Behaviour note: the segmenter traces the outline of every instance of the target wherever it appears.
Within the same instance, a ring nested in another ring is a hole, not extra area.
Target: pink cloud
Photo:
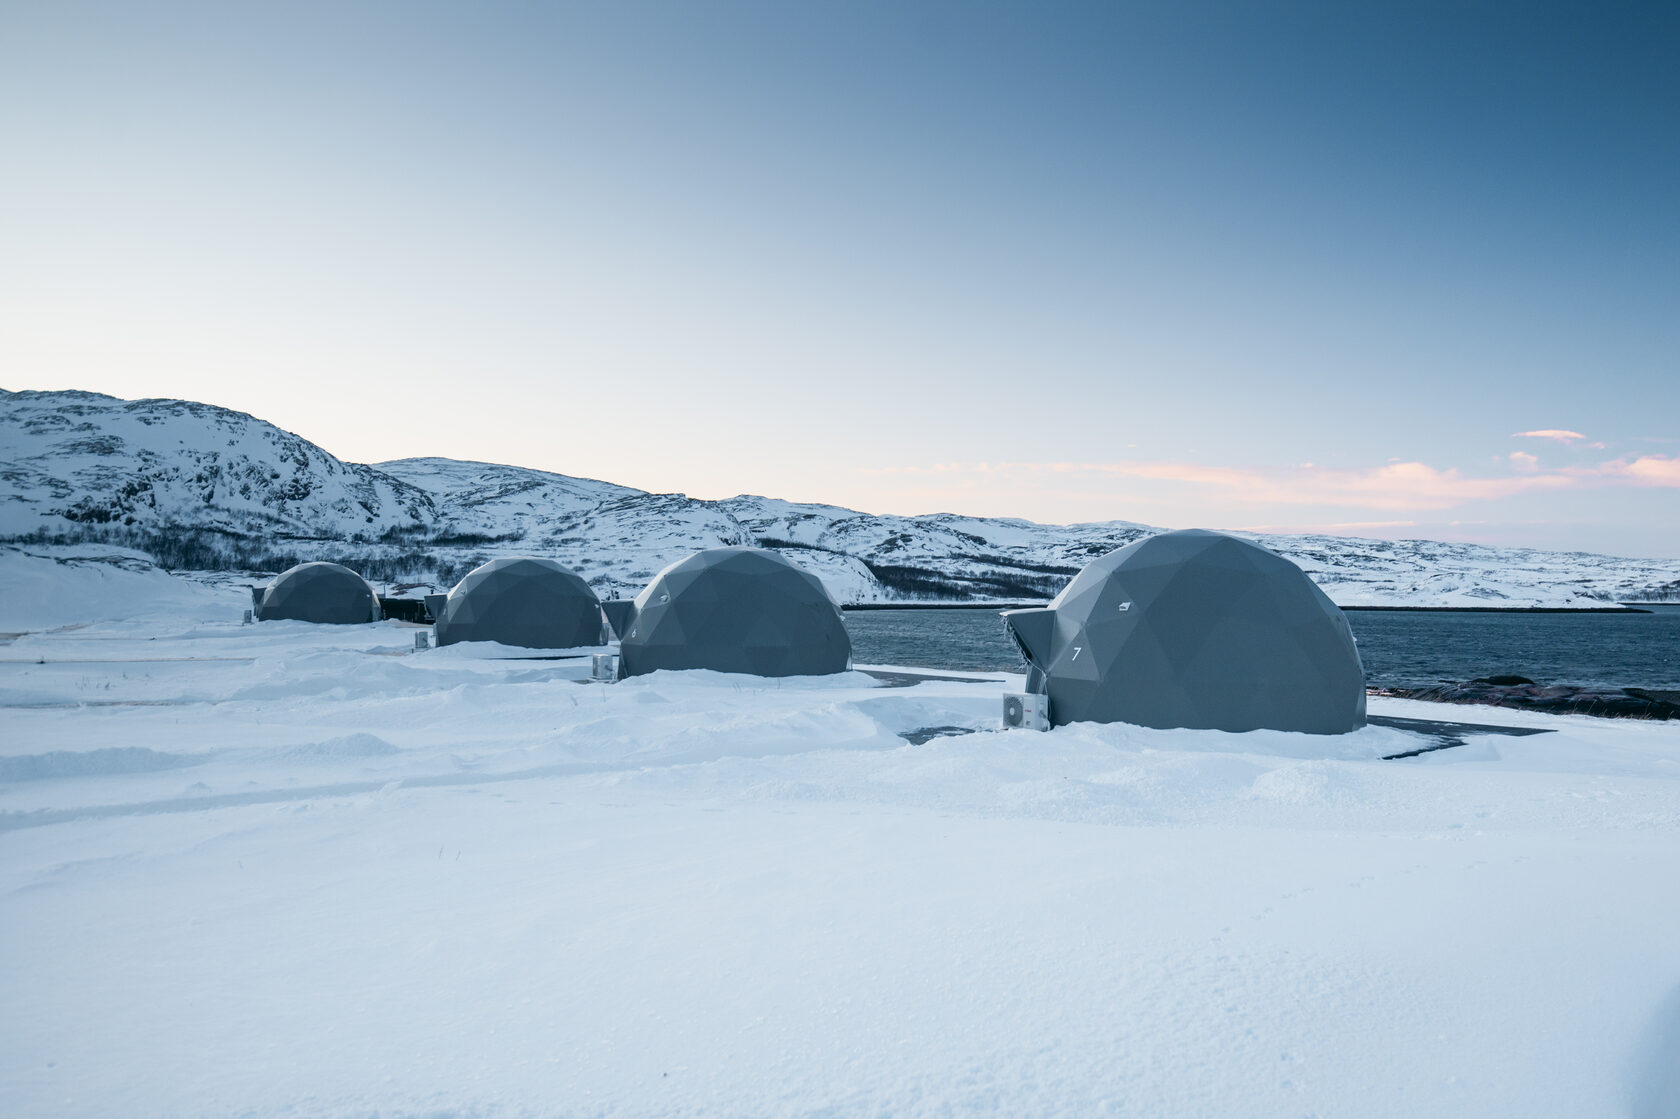
[[[1590,475],[1611,478],[1624,479],[1635,485],[1665,487],[1680,487],[1680,456],[1645,455],[1631,460],[1621,459],[1605,463],[1590,469]]]
[[[1672,457],[1657,455],[1648,455],[1635,459],[1628,466],[1627,475],[1640,479],[1645,484],[1669,486],[1680,486],[1680,457]]]
[[[1513,433],[1512,438],[1540,438],[1554,440],[1567,443],[1586,439],[1583,434],[1569,430],[1559,429],[1542,429],[1537,430]]]
[[[1262,533],[1316,533],[1337,534],[1355,531],[1366,531],[1378,529],[1411,528],[1417,525],[1416,520],[1378,520],[1374,521],[1350,521],[1346,522],[1269,524],[1237,526],[1239,531]]]
[[[1588,465],[1543,469],[1537,457],[1520,451],[1507,456],[1515,473],[1491,476],[1468,475],[1455,468],[1440,469],[1421,462],[1393,462],[1367,469],[1338,469],[1304,464],[1286,469],[1212,466],[1168,460],[1108,462],[957,462],[911,467],[869,469],[867,473],[941,478],[944,489],[925,493],[928,498],[970,489],[980,484],[989,490],[1019,487],[1042,493],[1053,478],[1051,489],[1068,497],[1079,493],[1080,480],[1119,479],[1192,487],[1207,497],[1247,505],[1358,507],[1381,513],[1404,514],[1449,509],[1473,502],[1503,499],[1527,493],[1610,486],[1680,487],[1680,457],[1645,455]],[[1113,497],[1136,501],[1146,499],[1142,493],[1116,493]]]

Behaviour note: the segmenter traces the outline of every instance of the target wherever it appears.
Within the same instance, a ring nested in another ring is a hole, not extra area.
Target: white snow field
[[[414,626],[238,625],[241,591],[124,586],[127,620],[75,622],[113,612],[92,572],[74,567],[51,601],[26,602],[29,570],[10,570],[0,608],[0,643],[0,1114],[8,1116],[1407,1116],[1672,1116],[1680,1113],[1680,727],[1375,700],[1377,713],[1556,729],[1530,738],[1486,736],[1408,761],[1377,760],[1422,740],[1379,726],[1339,738],[1077,726],[1046,733],[996,731],[998,678],[889,688],[864,673],[777,682],[705,673],[664,673],[611,685],[581,683],[583,664],[466,646],[412,653]],[[910,746],[899,733],[929,726],[979,729]]]

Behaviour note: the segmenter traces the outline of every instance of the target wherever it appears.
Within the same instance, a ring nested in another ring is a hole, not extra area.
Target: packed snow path
[[[138,620],[25,635],[0,650],[0,1113],[19,1116],[310,1115],[342,1116],[739,1115],[1655,1116],[1680,1114],[1680,728],[1374,700],[1374,713],[1556,728],[1539,737],[1485,737],[1406,761],[1377,761],[1419,741],[1388,727],[1336,738],[1075,726],[1044,734],[987,730],[908,746],[901,735],[922,727],[995,727],[999,683],[944,680],[892,689],[863,674],[778,682],[703,673],[660,674],[608,686],[580,683],[583,666],[464,646],[414,654],[409,626],[235,625],[237,591]]]

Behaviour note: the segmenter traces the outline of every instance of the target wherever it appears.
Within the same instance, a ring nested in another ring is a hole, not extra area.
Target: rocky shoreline
[[[1370,689],[1370,694],[1445,703],[1487,705],[1556,714],[1578,714],[1602,717],[1659,720],[1680,719],[1680,691],[1650,689],[1563,685],[1545,685],[1517,676],[1495,676],[1462,683],[1446,683],[1422,687],[1382,687]]]

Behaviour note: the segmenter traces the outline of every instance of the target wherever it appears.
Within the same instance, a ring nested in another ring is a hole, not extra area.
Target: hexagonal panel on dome
[[[1258,545],[1219,533],[1188,529],[1142,539],[1091,562],[1044,611],[1009,611],[1004,616],[1031,669],[1029,685],[1049,695],[1051,722],[1116,721],[1155,727],[1179,727],[1243,731],[1263,728],[1338,734],[1365,725],[1365,690],[1359,654],[1342,611],[1294,564]]]
[[[772,550],[746,547],[728,547],[699,552],[660,571],[629,608],[613,603],[612,614],[622,613],[621,664],[624,675],[638,675],[662,669],[704,669],[776,677],[836,673],[849,668],[851,647],[841,612],[819,579]]]
[[[373,589],[359,574],[340,564],[316,561],[297,565],[278,575],[265,591],[255,613],[257,620],[293,620],[332,624],[357,624],[380,620],[379,603]]]
[[[439,646],[466,641],[492,641],[511,646],[545,649],[590,647],[602,643],[601,603],[591,587],[577,574],[554,560],[531,557],[505,557],[488,562],[468,573],[449,593],[435,626]]]

